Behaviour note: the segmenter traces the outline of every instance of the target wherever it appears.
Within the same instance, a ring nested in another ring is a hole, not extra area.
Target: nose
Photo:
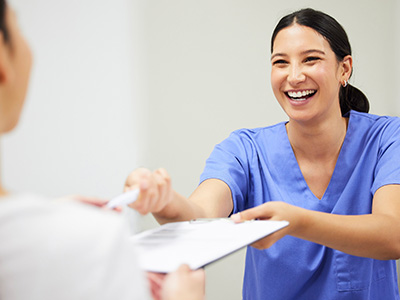
[[[292,64],[289,69],[288,72],[289,72],[288,77],[287,79],[290,84],[294,86],[305,81],[306,77],[302,70],[301,66]]]

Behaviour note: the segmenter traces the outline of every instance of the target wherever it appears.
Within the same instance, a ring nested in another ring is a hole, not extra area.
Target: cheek
[[[315,68],[312,73],[314,75],[313,76],[320,86],[323,86],[329,83],[329,84],[337,80],[337,75],[335,71],[334,67],[324,66],[320,66],[319,68]]]
[[[275,98],[281,106],[282,106],[285,101],[284,96],[282,92],[285,79],[287,77],[282,70],[276,70],[271,72],[271,85]]]
[[[285,75],[284,77],[284,72],[281,71],[283,70],[276,69],[272,69],[271,74],[271,86],[274,92],[275,93],[279,92],[284,81]]]

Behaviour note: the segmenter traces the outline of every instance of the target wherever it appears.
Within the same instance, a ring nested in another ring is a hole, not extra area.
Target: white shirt
[[[57,203],[30,195],[18,195],[0,199],[0,300],[39,300],[55,299],[59,300],[74,299],[96,300],[115,299],[120,300],[149,299],[147,285],[143,275],[137,267],[135,253],[128,239],[128,234],[122,219],[117,213],[103,211],[97,208],[78,203]]]

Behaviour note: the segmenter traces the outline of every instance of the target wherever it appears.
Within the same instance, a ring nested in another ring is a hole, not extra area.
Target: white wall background
[[[394,88],[395,90],[400,81],[400,33],[400,18],[396,17],[395,18],[395,29],[393,33],[394,34],[395,46],[395,53],[394,57],[395,61],[395,66],[394,64],[396,74],[395,75],[395,81]],[[398,90],[395,91],[395,92],[393,100],[395,104],[395,110],[398,116],[400,113],[400,98]],[[400,14],[400,1],[395,1],[395,8],[394,12],[398,17]]]
[[[89,0],[12,0],[11,4],[17,12],[20,25],[30,44],[34,55],[34,62],[30,88],[21,122],[15,131],[3,138],[3,175],[6,186],[12,190],[27,190],[53,196],[75,193],[104,197],[110,197],[121,193],[126,175],[136,166],[141,149],[140,127],[144,102],[140,101],[140,79],[136,71],[142,69],[139,61],[135,61],[138,40],[136,11],[128,0],[103,1]]]
[[[400,115],[400,106],[396,88],[399,78],[400,63],[396,55],[400,51],[399,25],[396,21],[400,8],[397,0],[365,1],[359,0],[349,1],[289,0],[272,2],[261,0],[58,0],[12,0],[22,27],[33,49],[35,61],[27,104],[20,124],[15,132],[2,139],[2,173],[4,184],[13,190],[26,190],[54,196],[75,193],[105,197],[110,197],[120,192],[127,174],[139,165],[155,168],[163,166],[171,173],[175,189],[188,196],[196,186],[205,161],[215,144],[237,128],[269,125],[287,119],[274,99],[269,82],[269,39],[274,26],[283,15],[299,8],[310,6],[327,12],[335,17],[347,30],[354,52],[355,66],[352,83],[360,88],[369,96],[373,113]],[[241,299],[244,250],[206,268],[207,274],[207,299]],[[156,226],[150,216],[142,221],[142,228]]]

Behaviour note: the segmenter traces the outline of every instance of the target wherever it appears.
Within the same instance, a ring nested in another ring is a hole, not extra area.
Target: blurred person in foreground
[[[150,290],[144,276],[138,267],[133,246],[129,241],[129,235],[121,216],[114,212],[101,209],[81,202],[97,202],[88,198],[78,197],[80,201],[54,201],[35,195],[23,193],[8,193],[0,183],[0,300],[51,299],[97,299],[130,299],[150,299]],[[19,30],[15,14],[4,0],[0,0],[0,134],[9,133],[17,125],[24,102],[29,81],[32,57],[29,47]],[[155,299],[204,299],[204,274],[202,270],[192,271],[186,266],[181,266],[177,271],[167,275],[148,274],[151,284],[151,293]],[[162,279],[157,286],[157,277]]]

